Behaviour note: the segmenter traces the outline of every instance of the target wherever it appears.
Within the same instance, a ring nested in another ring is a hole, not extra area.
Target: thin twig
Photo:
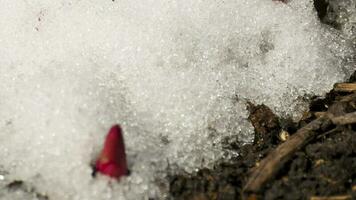
[[[356,123],[356,112],[351,112],[353,113],[348,113],[344,115],[335,117],[331,117],[332,122],[336,125],[344,125]]]
[[[342,127],[338,126],[337,127],[326,132],[318,135],[317,137],[318,139],[334,133],[338,131],[342,130]]]

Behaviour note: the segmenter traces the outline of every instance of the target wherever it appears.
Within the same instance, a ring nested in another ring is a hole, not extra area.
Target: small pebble
[[[288,139],[290,134],[286,131],[284,130],[282,130],[279,135],[279,139],[284,142],[285,141]]]

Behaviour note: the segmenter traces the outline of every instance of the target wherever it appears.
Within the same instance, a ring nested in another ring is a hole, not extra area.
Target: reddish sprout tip
[[[113,125],[109,131],[106,137],[103,149],[99,157],[96,162],[95,168],[97,172],[115,178],[119,179],[120,177],[128,174],[128,170],[127,165],[125,149],[122,131],[121,127],[118,125]]]

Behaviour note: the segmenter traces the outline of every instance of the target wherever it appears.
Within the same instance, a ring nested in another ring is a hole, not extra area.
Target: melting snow
[[[266,104],[283,117],[293,111],[306,109],[302,96],[321,95],[332,87],[333,83],[344,79],[353,68],[347,59],[352,53],[344,35],[320,24],[310,0],[291,1],[287,4],[265,0],[145,0],[88,1],[76,0],[0,0],[0,199],[41,199],[46,194],[51,200],[88,199],[145,199],[165,196],[165,179],[168,169],[172,167],[190,172],[200,167],[209,166],[216,160],[224,156],[220,142],[223,138],[237,134],[241,143],[253,141],[253,130],[247,119],[246,100]],[[102,176],[92,178],[91,164],[99,152],[108,128],[117,122],[123,127],[128,161],[131,174],[117,183]],[[5,189],[5,185],[15,180],[22,180],[24,185],[16,192]]]

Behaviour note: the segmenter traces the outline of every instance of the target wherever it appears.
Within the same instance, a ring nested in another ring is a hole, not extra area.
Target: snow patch
[[[163,187],[168,168],[176,167],[190,172],[200,167],[209,166],[216,160],[224,156],[220,142],[223,138],[237,134],[241,142],[252,142],[253,130],[247,119],[245,100],[266,104],[281,115],[304,109],[305,105],[299,97],[305,95],[320,95],[329,90],[335,82],[345,79],[352,69],[352,65],[344,60],[352,53],[342,36],[321,25],[309,0],[291,1],[287,4],[263,0],[224,0],[189,1],[137,0],[105,1],[93,0],[27,1],[1,0],[0,5],[0,126],[0,164],[7,173],[0,174],[4,180],[0,180],[0,199],[39,199],[44,197],[21,189],[16,192],[7,191],[4,186],[14,180],[22,180],[41,194],[47,195],[51,200],[82,199],[144,199],[166,195]],[[114,123],[120,123],[123,128],[131,174],[117,183],[105,177],[92,178],[90,164],[99,152],[108,128]]]

